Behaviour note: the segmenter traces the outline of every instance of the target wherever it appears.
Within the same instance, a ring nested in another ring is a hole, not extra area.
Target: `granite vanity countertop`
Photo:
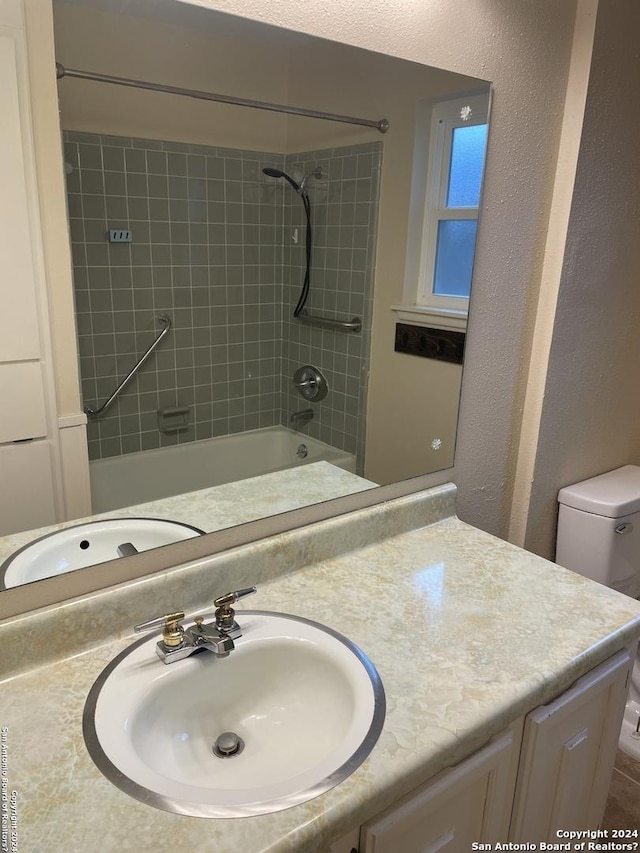
[[[41,851],[170,851],[190,849],[220,853],[309,853],[326,850],[333,841],[376,814],[445,767],[458,762],[527,711],[563,692],[574,680],[640,636],[640,604],[471,527],[452,516],[434,523],[314,564],[262,584],[246,609],[285,611],[319,621],[343,632],[369,655],[381,675],[387,698],[387,715],[382,735],[367,761],[343,783],[314,800],[276,814],[229,820],[196,819],[163,812],[133,800],[109,783],[94,766],[82,741],[81,716],[87,693],[104,666],[134,638],[112,640],[92,650],[9,679],[2,686],[2,712],[9,789],[17,791],[19,852]]]
[[[257,519],[376,487],[376,484],[324,461],[320,461],[205,489],[173,496],[14,534],[0,537],[0,565],[15,552],[33,540],[70,526],[104,519],[130,517],[161,518],[185,523],[199,528],[208,533]]]

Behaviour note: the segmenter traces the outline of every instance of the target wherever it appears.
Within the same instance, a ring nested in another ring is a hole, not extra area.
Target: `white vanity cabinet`
[[[361,828],[359,853],[436,853],[440,851],[469,851],[474,841],[494,843],[507,837],[515,780],[512,772],[514,743],[513,731],[508,730],[455,767],[444,771],[381,815]]]
[[[493,843],[507,838],[515,785],[515,777],[522,725],[515,725],[491,740],[488,744],[454,767],[445,769],[425,784],[388,808],[385,812],[362,826],[358,832],[346,836],[330,848],[330,853],[410,853],[470,851],[473,841]]]
[[[364,825],[333,844],[328,853],[462,853],[472,850],[473,843],[558,841],[557,829],[597,829],[606,803],[632,663],[631,653],[624,649],[580,679],[556,700],[532,711],[521,721],[456,766],[445,770]]]

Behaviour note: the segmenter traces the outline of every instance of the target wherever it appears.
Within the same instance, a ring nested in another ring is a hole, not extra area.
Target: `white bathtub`
[[[249,432],[123,455],[90,462],[90,473],[93,514],[214,486],[304,464],[324,460],[355,474],[355,455],[334,448],[322,442],[281,426],[275,426]],[[296,454],[301,444],[307,448],[307,457],[301,458]]]

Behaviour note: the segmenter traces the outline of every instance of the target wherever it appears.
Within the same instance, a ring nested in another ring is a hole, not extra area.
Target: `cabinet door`
[[[511,760],[513,745],[513,733],[509,730],[496,738],[488,745],[453,768],[444,771],[418,790],[410,794],[379,817],[362,827],[360,853],[435,853],[442,851],[457,853],[469,851],[473,842],[489,842],[504,841],[507,835],[514,786]]]
[[[0,291],[0,361],[39,359],[40,351],[33,259],[31,242],[29,206],[25,176],[21,109],[26,110],[26,93],[21,105],[20,87],[24,88],[24,80],[19,80],[19,65],[25,63],[22,47],[11,34],[0,31],[0,127],[0,185],[3,189],[0,204],[0,256],[2,260],[2,287]]]
[[[358,853],[358,849],[360,832],[359,829],[355,829],[333,843],[328,850],[327,853]]]
[[[627,683],[632,662],[629,652],[623,650],[582,678],[569,690],[551,703],[535,710],[526,717],[511,840],[521,842],[558,841],[556,830],[598,829],[605,807],[625,702]]]

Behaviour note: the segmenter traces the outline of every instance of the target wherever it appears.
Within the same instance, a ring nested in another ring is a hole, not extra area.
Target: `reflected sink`
[[[341,635],[322,625],[289,615],[257,611],[237,611],[242,633],[228,657],[218,657],[207,649],[165,666],[155,653],[157,637],[136,642],[108,665],[92,688],[85,707],[83,722],[85,742],[93,761],[114,785],[141,801],[167,811],[207,818],[241,817],[275,812],[314,798],[345,779],[364,761],[379,737],[385,717],[385,693],[374,665],[359,648]],[[242,745],[236,755],[221,757],[213,750],[221,734],[231,732]]]
[[[120,518],[101,520],[68,527],[34,540],[12,554],[0,567],[0,588],[9,588],[130,555],[136,551],[142,551],[201,535],[204,531],[184,523],[152,518]]]

